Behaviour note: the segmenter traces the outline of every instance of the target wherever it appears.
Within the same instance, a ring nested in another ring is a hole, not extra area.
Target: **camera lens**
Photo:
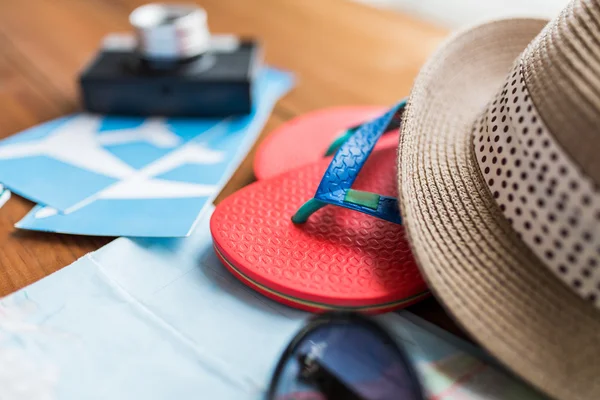
[[[191,10],[180,7],[167,7],[160,23],[160,24],[165,25],[173,24],[179,19],[187,15],[191,15]]]
[[[210,39],[210,33],[207,26],[207,18],[206,13],[202,8],[192,5],[160,4],[148,4],[137,8],[130,14],[130,23],[135,29],[137,37],[137,50],[141,58],[153,61],[168,61],[175,62],[197,57],[208,50]]]

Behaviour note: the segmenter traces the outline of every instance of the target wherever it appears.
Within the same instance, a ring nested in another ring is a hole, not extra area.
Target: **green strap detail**
[[[374,210],[378,209],[380,198],[381,196],[377,194],[369,192],[351,189],[349,189],[346,194],[344,200],[346,202],[366,207]]]
[[[359,190],[349,189],[346,194],[344,200],[346,202],[362,206],[376,210],[378,209],[380,199],[380,195],[373,193]],[[306,222],[311,215],[328,204],[322,201],[312,198],[302,205],[292,217],[292,222],[295,224],[302,224]]]
[[[327,205],[327,203],[321,201],[316,199],[312,198],[303,205],[300,208],[292,217],[292,222],[295,224],[301,224],[305,223],[312,214],[317,211],[321,208]]]
[[[351,128],[344,131],[335,138],[328,148],[325,153],[325,157],[331,156],[332,155],[340,148],[343,143],[347,141],[350,136],[355,132],[357,128],[355,127],[356,128]]]

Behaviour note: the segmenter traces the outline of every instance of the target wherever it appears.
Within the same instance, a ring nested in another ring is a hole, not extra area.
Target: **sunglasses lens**
[[[419,386],[406,359],[393,341],[383,332],[371,325],[346,321],[342,323],[331,323],[319,325],[299,340],[284,356],[272,384],[270,398],[279,400],[422,400]]]

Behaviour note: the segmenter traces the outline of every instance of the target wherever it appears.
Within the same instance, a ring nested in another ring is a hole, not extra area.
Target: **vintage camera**
[[[102,49],[82,73],[79,78],[84,109],[91,112],[109,114],[209,117],[223,117],[250,113],[253,101],[252,85],[263,61],[259,44],[254,40],[244,40],[231,35],[211,35],[207,26],[207,16],[204,10],[193,5],[148,4],[135,9],[130,16],[130,23],[135,29],[136,35],[109,35],[104,41]]]

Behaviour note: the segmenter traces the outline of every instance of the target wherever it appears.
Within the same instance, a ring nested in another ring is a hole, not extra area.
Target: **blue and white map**
[[[255,84],[255,109],[249,116],[217,120],[204,119],[119,117],[78,114],[58,119],[35,127],[0,142],[0,182],[15,193],[39,203],[16,227],[27,229],[89,235],[163,237],[176,237],[187,236],[201,212],[216,196],[254,143],[277,100],[291,88],[293,81],[291,74],[266,67]]]
[[[10,199],[11,195],[10,191],[6,189],[3,185],[0,185],[0,207],[1,207]]]
[[[275,366],[283,351],[310,315],[275,302],[250,289],[226,270],[214,253],[209,227],[212,206],[209,206],[190,236],[185,238],[120,238],[53,274],[5,298],[0,300],[0,398],[8,400],[119,400],[142,399],[147,400],[178,399],[255,400],[264,399]],[[540,400],[544,398],[495,364],[471,346],[404,311],[377,317],[405,349],[418,373],[424,390],[429,400]]]

